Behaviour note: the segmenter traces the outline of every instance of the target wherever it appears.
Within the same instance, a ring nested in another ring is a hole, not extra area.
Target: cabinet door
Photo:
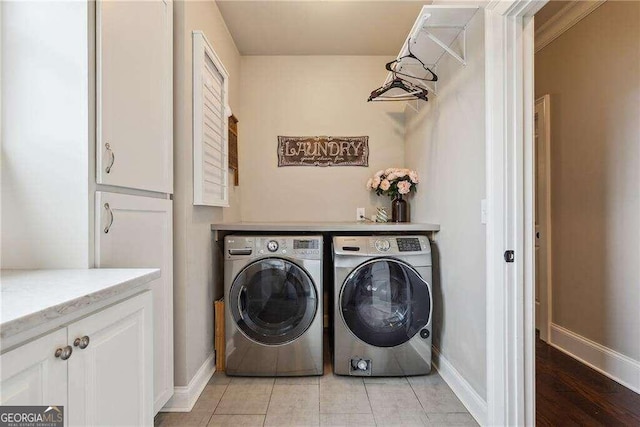
[[[67,372],[69,360],[63,360],[55,355],[56,349],[67,347],[67,329],[60,329],[47,335],[1,355],[0,360],[1,371],[0,378],[0,405],[33,405],[64,406],[67,410]]]
[[[97,2],[96,30],[97,62],[97,182],[103,184],[162,192],[171,194],[173,177],[172,122],[172,2],[167,0],[131,1],[102,0]]]
[[[95,257],[96,267],[109,268],[161,268],[161,277],[152,282],[154,318],[154,390],[155,412],[159,411],[173,394],[173,283],[172,226],[172,202],[168,200],[101,192],[96,192],[96,250]]]
[[[152,331],[152,295],[148,291],[80,320],[68,326],[69,341],[74,345],[73,355],[69,360],[69,426],[149,426],[153,424]],[[85,342],[73,343],[77,339]]]

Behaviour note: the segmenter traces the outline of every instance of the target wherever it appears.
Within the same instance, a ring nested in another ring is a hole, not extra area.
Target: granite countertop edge
[[[133,274],[123,279],[117,279],[87,293],[78,292],[78,296],[47,306],[41,306],[34,307],[34,311],[13,318],[0,320],[0,339],[5,339],[40,326],[83,309],[93,304],[110,299],[131,290],[144,285],[162,276],[159,269],[88,269],[84,270],[50,270],[55,272],[69,271],[71,275],[73,271],[85,273],[89,271],[96,271],[98,275],[116,271],[121,272],[127,271]],[[37,289],[31,294],[27,291],[12,289],[6,290],[2,285],[2,305],[20,302],[10,300],[14,298],[25,299],[33,296]],[[18,270],[2,270],[4,283],[5,273],[19,275]],[[24,270],[22,274],[35,271],[45,274],[47,270]]]

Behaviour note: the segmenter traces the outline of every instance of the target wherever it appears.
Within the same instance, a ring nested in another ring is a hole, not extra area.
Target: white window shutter
[[[228,104],[228,74],[225,68],[202,32],[194,30],[193,35],[193,164],[194,170],[193,205],[221,206],[225,207],[229,206],[228,195],[228,117],[232,114]]]

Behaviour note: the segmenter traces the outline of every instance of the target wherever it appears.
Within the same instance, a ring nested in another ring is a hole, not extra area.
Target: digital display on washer
[[[297,239],[293,241],[294,249],[319,249],[319,241],[317,240],[297,240]]]
[[[420,251],[421,249],[420,243],[418,238],[397,238],[398,251],[403,252]]]

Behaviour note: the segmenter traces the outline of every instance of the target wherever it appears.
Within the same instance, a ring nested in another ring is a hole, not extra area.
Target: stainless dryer
[[[321,236],[241,236],[230,235],[225,238],[225,260],[224,264],[225,292],[226,373],[230,375],[247,376],[299,376],[323,374],[323,343],[322,276],[323,240]]]
[[[334,311],[334,372],[339,375],[372,376],[398,376],[428,374],[431,370],[432,316],[432,265],[430,245],[426,236],[359,236],[355,237],[333,237],[333,247],[335,288]]]

